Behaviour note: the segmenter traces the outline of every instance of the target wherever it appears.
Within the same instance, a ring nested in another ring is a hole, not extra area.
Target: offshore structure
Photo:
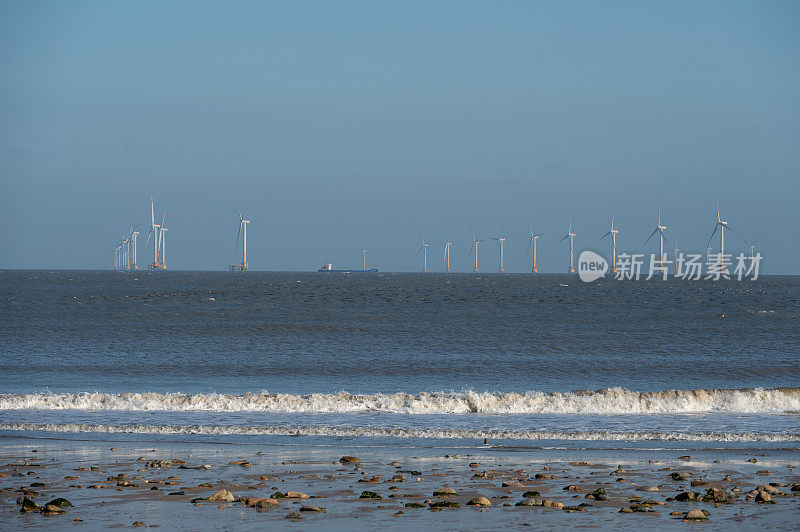
[[[243,272],[248,270],[246,232],[247,224],[251,223],[251,220],[245,219],[242,212],[237,208],[240,220],[238,233],[234,251],[238,248],[239,237],[242,236],[243,244],[243,252],[241,264],[230,264],[228,267],[230,271],[238,271]]]

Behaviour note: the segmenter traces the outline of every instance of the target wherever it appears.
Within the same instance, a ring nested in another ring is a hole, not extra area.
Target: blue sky
[[[480,253],[482,271],[497,270],[497,244],[487,241],[507,222],[506,271],[525,271],[529,219],[543,235],[538,252],[542,271],[565,272],[568,246],[558,243],[572,215],[577,248],[609,252],[601,237],[615,210],[621,251],[639,251],[655,224],[659,197],[669,239],[677,233],[681,250],[703,251],[714,225],[716,193],[733,232],[726,235],[726,250],[743,250],[742,238],[760,239],[763,272],[800,274],[800,61],[800,3],[794,2],[409,2],[5,2],[0,11],[0,268],[110,268],[113,246],[129,223],[149,224],[149,194],[154,194],[158,212],[166,208],[168,265],[174,269],[221,269],[234,260],[238,202],[249,209],[248,254],[253,270],[311,270],[328,258],[341,267],[359,265],[363,246],[372,265],[403,272],[422,268],[417,252],[422,235],[434,243],[429,256],[432,269],[441,269],[442,240],[451,236],[453,268],[469,272],[471,231],[484,240]]]

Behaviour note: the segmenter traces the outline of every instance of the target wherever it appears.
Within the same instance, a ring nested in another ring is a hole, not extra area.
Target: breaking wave
[[[68,423],[64,424],[30,423],[0,423],[0,430],[53,432],[66,433],[150,434],[167,435],[189,435],[300,436],[448,439],[533,440],[639,441],[756,442],[787,442],[800,441],[800,434],[794,433],[753,433],[701,432],[702,433],[630,431],[617,432],[605,431],[586,432],[582,431],[518,431],[451,429],[368,428],[333,426],[299,426],[295,427],[279,426],[203,425],[125,425]]]
[[[594,391],[499,393],[467,391],[455,392],[372,394],[355,394],[347,393],[295,395],[291,394],[250,393],[240,394],[124,393],[114,394],[90,392],[72,394],[66,393],[0,394],[0,410],[37,410],[198,411],[294,413],[354,413],[437,414],[578,414],[601,415],[640,414],[670,414],[716,412],[723,413],[800,413],[800,388],[709,390],[680,390],[645,392],[630,391],[618,387]]]

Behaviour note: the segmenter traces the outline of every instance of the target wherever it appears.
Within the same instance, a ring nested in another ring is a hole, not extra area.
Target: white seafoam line
[[[461,429],[417,429],[395,428],[372,428],[329,426],[253,426],[231,425],[182,425],[90,424],[68,423],[60,424],[38,423],[0,423],[0,430],[69,433],[148,434],[171,435],[234,435],[257,436],[316,436],[339,437],[453,439],[532,440],[634,441],[761,442],[800,442],[800,433],[785,433],[779,434],[711,432],[697,433],[675,432],[618,432],[598,431],[594,432],[572,431],[484,431]]]
[[[99,392],[59,393],[0,394],[0,410],[191,411],[301,413],[334,413],[367,412],[406,414],[461,414],[478,413],[501,414],[580,414],[599,415],[709,413],[800,413],[800,388],[679,390],[640,392],[617,388],[594,391],[497,393],[469,391],[457,392],[351,394],[345,391],[332,394],[317,393],[304,395],[259,393],[231,394],[198,394],[134,392],[112,394]]]

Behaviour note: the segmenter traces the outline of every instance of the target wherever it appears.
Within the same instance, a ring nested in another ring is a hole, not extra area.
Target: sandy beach
[[[2,504],[0,528],[14,529],[139,527],[250,529],[281,526],[321,529],[411,528],[492,529],[521,526],[662,529],[701,523],[706,528],[760,528],[795,529],[800,520],[800,477],[790,452],[775,449],[747,452],[739,450],[692,450],[690,455],[677,450],[548,449],[481,446],[458,448],[383,448],[359,445],[335,447],[289,443],[282,445],[183,443],[159,442],[38,440],[22,438],[3,445],[0,473]]]

